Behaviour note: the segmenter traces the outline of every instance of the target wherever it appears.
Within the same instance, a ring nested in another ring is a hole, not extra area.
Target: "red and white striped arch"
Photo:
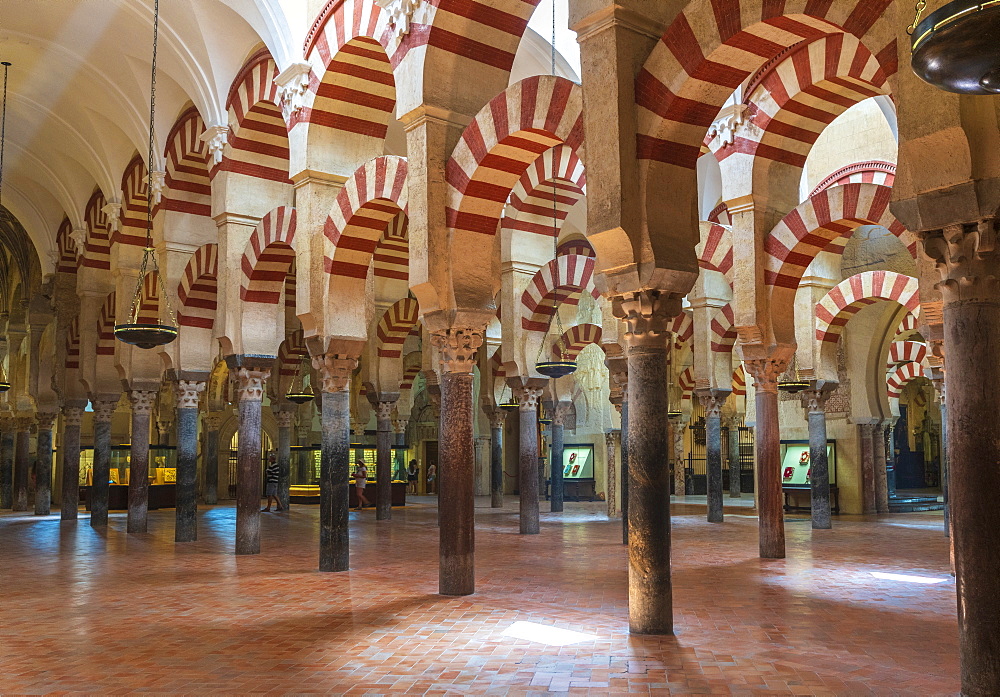
[[[828,188],[853,183],[869,183],[881,185],[891,188],[894,183],[896,168],[894,164],[883,161],[866,161],[845,166],[826,177],[818,184],[810,195],[810,197]]]
[[[516,83],[493,99],[466,129],[447,164],[446,177],[449,186],[447,212],[449,226],[457,230],[493,235],[497,232],[504,205],[520,179],[534,161],[546,151],[561,143],[578,153],[583,141],[582,94],[579,86],[564,78],[549,76],[535,76]]]
[[[881,225],[903,241],[912,255],[916,257],[916,238],[890,213],[889,206],[892,190],[884,186],[873,184],[848,184],[824,190],[799,205],[782,219],[769,234],[765,244],[766,257],[765,282],[769,285],[793,290],[797,288],[803,273],[816,256],[824,250],[841,252],[855,229],[862,225]]]
[[[209,174],[213,177],[221,170],[276,182],[289,183],[289,158],[288,131],[281,110],[278,106],[277,87],[274,81],[278,74],[277,66],[267,49],[263,48],[250,57],[238,73],[230,89],[227,101],[228,118],[231,129],[221,163],[212,167]]]
[[[403,377],[400,386],[400,391],[403,392],[412,389],[413,384],[417,376],[420,372],[421,368],[419,364],[404,368]]]
[[[889,355],[887,361],[887,368],[910,362],[922,364],[926,359],[928,351],[926,343],[911,341],[895,341],[890,346]]]
[[[887,375],[887,396],[891,399],[893,398],[898,399],[907,384],[912,380],[923,376],[923,368],[919,363],[909,362],[898,366]]]
[[[865,306],[884,300],[897,302],[911,312],[918,311],[919,305],[918,279],[891,271],[877,270],[857,274],[843,281],[829,291],[816,305],[816,339],[823,342],[837,342],[844,328],[852,316]]]
[[[916,315],[911,312],[907,312],[902,319],[895,332],[894,336],[898,336],[911,333],[917,330],[918,326],[918,321]]]
[[[205,130],[205,125],[197,109],[192,106],[180,115],[168,135],[165,153],[166,169],[163,194],[156,210],[167,210],[201,216],[211,216],[211,187],[208,163],[208,149],[200,139]]]
[[[694,333],[694,326],[691,313],[683,312],[673,319],[668,329],[674,335],[674,345],[678,350],[683,348],[692,340]]]
[[[116,321],[116,296],[113,290],[107,297],[101,309],[97,324],[97,337],[96,356],[115,356],[115,347],[114,328]]]
[[[733,372],[731,381],[732,385],[732,392],[734,396],[746,396],[747,392],[746,387],[746,376],[741,363],[736,366]]]
[[[213,329],[216,315],[218,296],[218,247],[215,243],[204,245],[198,248],[188,261],[178,288],[179,311],[178,320],[179,325],[207,329]]]
[[[408,219],[405,213],[399,212],[389,223],[378,243],[373,254],[374,262],[374,274],[376,278],[380,278],[407,281],[409,277],[409,260]]]
[[[733,266],[733,251],[731,229],[721,224],[715,224],[711,225],[699,252],[699,266],[703,269],[720,272],[729,279]]]
[[[692,398],[695,385],[695,380],[692,366],[688,366],[685,370],[680,373],[678,377],[677,384],[682,393],[682,400],[688,400]]]
[[[382,358],[401,358],[404,342],[418,322],[419,310],[417,301],[412,298],[402,298],[387,309],[378,322],[376,330],[377,342],[377,355]]]
[[[572,149],[565,145],[561,144],[546,151],[531,164],[518,181],[510,195],[509,200],[513,215],[504,215],[502,222],[503,229],[522,231],[547,236],[556,236],[570,210],[585,194],[585,173],[583,163]]]
[[[602,328],[594,324],[585,323],[573,326],[566,330],[563,334],[552,346],[552,354],[555,359],[574,360],[587,345],[600,343],[602,336]]]
[[[577,305],[582,294],[592,280],[595,264],[594,258],[575,255],[560,255],[538,270],[529,283],[521,297],[521,324],[523,329],[534,332],[546,332],[557,309],[560,304]]]
[[[506,370],[503,363],[501,353],[502,355],[502,349],[498,347],[491,357],[489,363],[492,374],[494,379],[502,379],[506,377]]]
[[[58,257],[55,270],[59,273],[63,273],[76,274],[80,260],[78,257],[75,244],[71,237],[72,229],[72,225],[68,218],[64,218],[58,229],[56,238]]]
[[[159,276],[156,270],[148,271],[144,278],[141,290],[138,317],[138,322],[142,324],[160,324],[159,311],[160,290],[159,285]]]
[[[288,335],[279,347],[278,356],[279,373],[282,378],[289,380],[293,379],[299,371],[302,361],[309,354],[301,330],[295,330]]]
[[[325,259],[327,269],[333,276],[364,280],[379,242],[391,227],[398,231],[397,217],[407,211],[407,196],[406,179],[408,170],[405,158],[393,156],[382,156],[369,161],[355,171],[338,195],[324,226],[324,233],[334,245],[333,257]]]
[[[87,237],[84,257],[79,261],[82,267],[104,270],[110,270],[110,252],[111,240],[108,228],[108,218],[103,210],[106,205],[106,200],[100,189],[94,191],[85,208],[85,219],[87,230]]]
[[[718,353],[731,353],[737,337],[737,333],[734,327],[734,311],[731,303],[727,303],[715,313],[711,321],[712,340],[711,351]]]
[[[720,202],[709,214],[706,221],[724,225],[731,225],[731,217],[727,206],[725,202]]]
[[[293,207],[282,206],[271,211],[264,216],[251,235],[241,260],[243,276],[241,287],[241,300],[263,304],[277,305],[281,299],[284,289],[286,278],[295,261],[295,254],[292,248],[296,226],[296,211]]]
[[[119,244],[146,247],[147,215],[147,173],[146,166],[140,155],[136,153],[130,161],[124,172],[122,180],[122,208],[120,218],[121,228],[112,234],[111,245]]]
[[[70,370],[79,369],[80,360],[79,316],[75,316],[71,321],[67,331],[66,342],[66,348],[65,369]]]

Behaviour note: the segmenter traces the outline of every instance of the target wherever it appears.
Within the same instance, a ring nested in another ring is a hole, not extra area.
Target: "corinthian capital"
[[[802,392],[806,413],[825,413],[826,409],[826,405],[831,392],[821,389],[810,388]]]
[[[993,300],[1000,298],[1000,284],[998,280],[998,263],[1000,259],[996,245],[997,230],[1000,220],[994,218],[973,223],[951,225],[939,230],[923,231],[920,235],[926,254],[933,260],[942,280],[938,285],[945,303],[960,301]]]
[[[540,397],[544,388],[532,386],[525,386],[513,390],[519,401],[519,411],[537,410],[539,396]]]
[[[700,403],[704,409],[706,417],[713,418],[721,418],[722,409],[730,393],[727,391],[720,391],[707,390],[703,391],[698,391],[697,395]]]
[[[75,406],[66,406],[62,408],[63,420],[63,425],[66,427],[80,427],[82,420],[83,408]]]
[[[196,381],[178,380],[175,386],[175,393],[177,401],[176,406],[179,409],[191,408],[198,409],[200,398],[201,393],[206,389],[206,383],[203,381]]]
[[[95,423],[110,423],[117,406],[117,401],[107,401],[102,400],[92,402]]]
[[[40,412],[36,414],[37,425],[39,430],[52,430],[55,420],[57,416],[57,412]]]
[[[291,428],[293,424],[295,416],[295,412],[290,410],[280,410],[273,412],[278,428]]]
[[[262,401],[265,381],[270,377],[270,368],[265,368],[239,367],[237,370],[237,379],[238,401]]]
[[[781,374],[787,369],[789,358],[783,355],[773,355],[768,357],[744,360],[743,364],[746,372],[754,378],[754,386],[757,391],[777,394],[777,381]]]
[[[129,396],[133,415],[150,415],[156,399],[157,393],[155,390],[131,390]]]
[[[396,404],[395,400],[391,401],[380,401],[375,404],[376,414],[377,420],[384,421],[391,421],[392,414]]]
[[[483,342],[483,330],[468,328],[453,328],[431,333],[431,343],[438,351],[441,370],[446,373],[461,374],[471,374],[476,363],[476,352]]]
[[[668,326],[671,320],[681,312],[681,294],[669,293],[653,290],[646,290],[634,293],[629,293],[612,298],[612,310],[615,317],[625,322],[626,330],[624,337],[629,346],[665,347],[669,335]]]
[[[358,357],[345,354],[328,353],[323,355],[312,357],[312,367],[318,371],[321,382],[321,391],[325,393],[343,392],[349,389],[351,377],[358,364]]]

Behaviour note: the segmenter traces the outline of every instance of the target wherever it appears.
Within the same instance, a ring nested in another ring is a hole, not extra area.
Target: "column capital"
[[[655,290],[646,290],[611,297],[613,315],[626,324],[625,340],[629,347],[642,346],[665,348],[669,337],[668,325],[673,318],[682,312],[682,296],[678,293],[663,292]]]
[[[201,393],[205,391],[207,382],[202,381],[178,380],[175,384],[176,407],[179,409],[190,408],[198,409]]]
[[[130,390],[129,397],[133,415],[150,415],[156,399],[157,392],[150,390]]]
[[[950,225],[940,229],[922,231],[918,233],[926,253],[934,263],[942,279],[936,286],[941,292],[945,304],[962,301],[1000,301],[1000,280],[997,273],[1000,252],[997,248],[996,243],[1000,218],[989,218],[978,222]]]
[[[506,413],[504,410],[494,406],[490,406],[489,408],[483,408],[489,419],[491,429],[499,429],[503,427],[506,417]]]
[[[210,431],[218,431],[221,426],[222,420],[222,415],[217,413],[208,413],[203,416],[204,420],[205,428]]]
[[[351,376],[358,366],[358,357],[346,354],[329,353],[312,357],[312,367],[318,371],[321,382],[321,391],[325,393],[343,392],[349,390]]]
[[[272,412],[277,424],[278,428],[291,428],[294,422],[295,416],[295,412],[290,410],[278,410]]]
[[[393,401],[380,401],[375,404],[376,414],[377,420],[382,421],[391,420],[392,414],[396,403],[394,399]]]
[[[239,367],[237,370],[236,381],[238,393],[237,402],[249,401],[262,401],[265,382],[269,379],[271,371],[269,368]]]
[[[615,448],[617,444],[620,437],[620,431],[614,430],[606,432],[604,435],[607,448]]]
[[[92,402],[93,407],[94,419],[96,423],[110,423],[113,415],[117,407],[117,401],[98,400]]]
[[[704,409],[707,417],[721,418],[721,411],[732,391],[726,390],[700,389],[695,391],[700,403]]]
[[[519,411],[527,411],[537,409],[539,396],[540,397],[543,391],[543,388],[529,385],[516,388],[514,388],[514,394],[518,397],[519,405]]]
[[[404,419],[393,419],[392,424],[393,432],[397,434],[404,434],[406,431],[408,423],[408,420]]]
[[[39,430],[52,430],[56,418],[59,412],[38,412],[36,416],[37,424]]]
[[[838,386],[837,382],[825,381],[813,381],[808,389],[804,390],[801,394],[803,401],[803,405],[807,414],[812,413],[825,413],[826,409],[826,404],[831,394]]]
[[[569,414],[572,403],[561,401],[555,405],[551,415],[553,425],[564,426],[566,418]]]
[[[438,350],[440,367],[442,372],[456,374],[472,374],[476,361],[477,349],[483,344],[484,329],[469,328],[451,328],[439,331],[433,332],[430,337],[432,345]]]
[[[15,418],[16,425],[18,431],[28,431],[35,422],[35,417],[30,415],[20,415]]]
[[[80,426],[82,422],[82,416],[84,409],[78,406],[66,406],[62,407],[63,423],[64,427]]]
[[[787,369],[792,351],[786,352],[772,352],[767,357],[744,359],[743,364],[745,371],[753,377],[755,390],[766,393],[777,393],[777,382],[779,377]]]

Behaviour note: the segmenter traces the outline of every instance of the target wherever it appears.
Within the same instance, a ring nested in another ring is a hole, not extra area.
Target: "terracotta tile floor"
[[[755,518],[731,514],[721,526],[703,522],[703,508],[676,505],[674,522],[676,637],[630,637],[626,630],[625,555],[618,523],[604,521],[599,504],[568,504],[563,518],[545,513],[540,536],[518,536],[514,499],[499,513],[478,500],[477,594],[462,599],[437,596],[436,513],[430,498],[394,513],[393,521],[375,524],[373,511],[352,514],[352,572],[340,574],[317,573],[317,509],[297,506],[290,514],[264,514],[262,555],[238,559],[231,553],[235,509],[223,506],[201,511],[199,543],[173,544],[173,510],[151,512],[150,535],[126,536],[124,514],[113,514],[108,532],[94,533],[84,517],[76,524],[7,513],[0,515],[0,692],[40,694],[66,692],[424,694],[688,694],[791,695],[946,694],[958,692],[954,585],[950,578],[940,513],[895,515],[879,523],[841,518],[833,530],[814,534],[805,520],[788,521],[788,558],[779,562],[758,560]],[[516,621],[552,625],[597,636],[577,644],[557,646],[502,635]],[[949,578],[937,585],[877,579],[872,571]]]

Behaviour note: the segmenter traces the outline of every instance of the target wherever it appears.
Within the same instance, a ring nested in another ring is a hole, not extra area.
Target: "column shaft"
[[[490,469],[491,491],[491,508],[503,508],[504,483],[503,478],[503,420],[498,421],[491,421],[491,456]]]
[[[881,514],[888,513],[888,486],[884,426],[880,423],[874,425],[872,436],[873,440],[873,464],[875,479],[875,497],[876,513]]]
[[[175,534],[175,542],[192,542],[197,540],[197,454],[198,432],[198,407],[178,408],[176,420],[177,440]]]
[[[741,470],[740,447],[740,438],[738,420],[734,418],[730,420],[728,427],[729,471],[729,494],[730,498],[741,498]]]
[[[218,502],[218,475],[219,453],[219,425],[217,417],[209,417],[206,421],[205,443],[203,452],[204,474],[204,504],[213,505]]]
[[[287,510],[290,506],[291,466],[291,446],[292,424],[294,413],[289,411],[279,411],[274,413],[278,426],[276,459],[279,470],[278,493],[278,500],[281,507]]]
[[[707,491],[707,520],[714,523],[723,522],[722,452],[721,425],[721,415],[717,413],[711,413],[707,411],[706,424],[706,469]]]
[[[439,592],[443,595],[469,595],[475,591],[474,558],[474,480],[475,451],[473,427],[473,374],[463,372],[447,372],[442,368],[441,382],[440,441],[438,477],[442,481],[439,491]]]
[[[780,438],[777,391],[757,389],[755,401],[756,407],[755,450],[757,473],[759,529],[759,550],[761,558],[785,558],[785,539],[783,519],[783,501],[780,465]]]
[[[319,570],[327,572],[347,571],[349,567],[349,503],[350,481],[350,437],[351,433],[350,414],[350,395],[349,384],[347,389],[322,393],[321,416],[321,457],[320,490],[321,505],[320,516],[320,551]]]
[[[564,508],[564,479],[563,475],[564,443],[565,432],[563,423],[556,423],[560,420],[557,416],[551,426],[552,441],[551,446],[550,473],[550,512],[562,512]]]
[[[874,424],[858,424],[860,449],[861,483],[862,513],[866,515],[876,514],[875,493],[875,474],[873,440]]]
[[[34,510],[34,515],[49,515],[51,511],[52,452],[53,448],[53,423],[56,417],[56,413],[38,413],[38,432],[36,450],[36,480]]]
[[[948,442],[948,411],[945,400],[941,400],[941,446],[942,496],[944,504],[943,518],[944,520],[944,533],[946,537],[950,536],[951,519],[950,514],[951,505],[950,502],[950,468]],[[895,494],[895,474],[893,477],[893,494]]]
[[[390,520],[392,516],[392,493],[391,489],[392,481],[392,444],[393,438],[391,412],[394,403],[380,402],[377,407],[376,432],[376,520]]]
[[[109,402],[94,402],[94,447],[92,477],[92,482],[89,495],[91,512],[90,523],[92,527],[107,527],[108,519],[110,487],[111,439],[111,416],[115,408],[115,403]]]
[[[260,547],[261,465],[261,399],[243,397],[239,402],[239,429],[237,458],[236,519],[236,539],[235,550],[237,555],[259,554]]]
[[[62,443],[63,453],[61,515],[62,520],[78,520],[79,498],[80,454],[82,408],[78,407],[65,407],[63,411],[63,439]]]
[[[811,480],[811,520],[813,529],[828,529],[832,528],[831,517],[829,467],[827,449],[827,432],[825,411],[810,411],[808,415]]]
[[[629,540],[629,482],[630,478],[629,463],[629,445],[628,422],[629,414],[627,392],[623,397],[621,404],[621,429],[620,433],[621,453],[621,461],[620,470],[621,474],[622,530],[622,543],[628,546]]]
[[[520,534],[539,534],[539,504],[538,471],[539,465],[538,454],[537,401],[538,395],[528,396],[528,391],[540,393],[540,391],[529,388],[522,391],[519,409],[520,432],[519,454],[519,492]]]
[[[14,473],[13,480],[14,486],[13,511],[28,511],[28,490],[30,459],[30,436],[28,428],[32,419],[19,417],[15,445]]]
[[[151,405],[157,393],[150,391],[133,390],[130,396],[132,404],[131,421],[131,440],[129,474],[127,532],[131,534],[143,533],[147,532],[148,506],[150,426]]]
[[[15,442],[14,420],[8,419],[3,422],[4,426],[3,431],[0,435],[0,509],[11,509],[13,505],[13,481]]]

